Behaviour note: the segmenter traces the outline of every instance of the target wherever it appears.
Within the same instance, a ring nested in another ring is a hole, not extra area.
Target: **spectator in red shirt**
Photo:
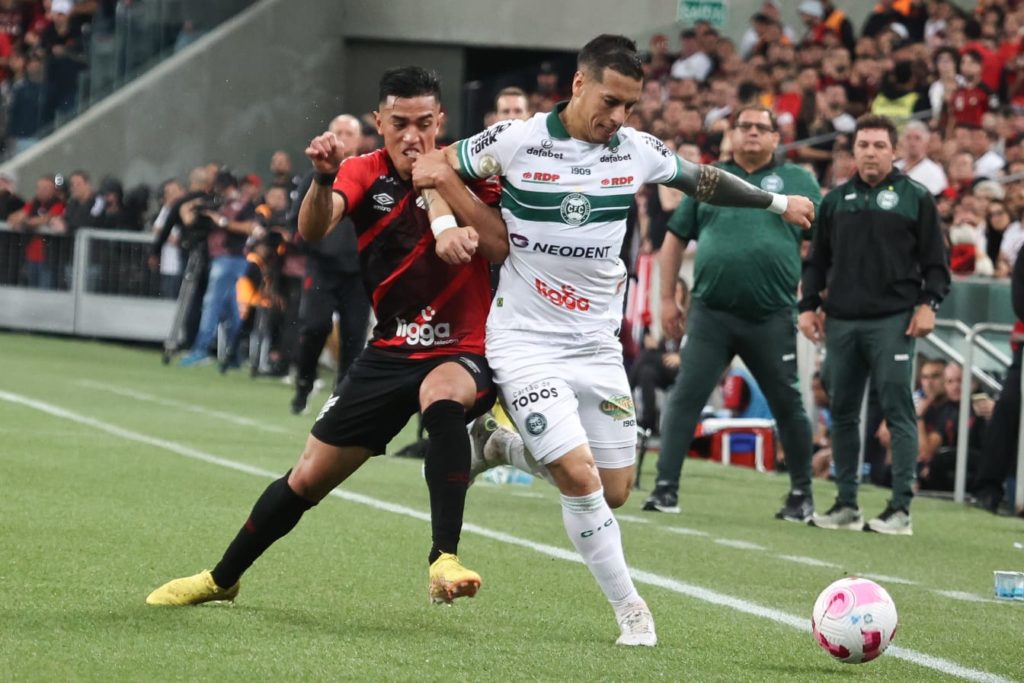
[[[23,268],[21,279],[28,287],[51,289],[55,287],[53,260],[48,253],[50,244],[49,235],[63,233],[63,224],[53,220],[62,216],[64,212],[64,204],[59,196],[53,176],[42,176],[37,182],[36,194],[30,202],[9,217],[10,224],[17,230],[32,234],[25,246]]]
[[[962,54],[960,68],[960,72],[965,82],[954,92],[950,103],[953,125],[959,125],[964,124],[977,127],[981,127],[983,114],[998,107],[999,101],[993,90],[981,80],[983,67],[983,56],[978,51],[968,50]]]
[[[980,57],[981,68],[980,79],[993,93],[999,88],[1003,65],[1003,61],[998,54],[988,42],[983,39],[981,25],[973,19],[966,22],[964,29],[964,35],[968,42],[961,47],[961,55],[965,56],[971,52],[976,52]]]

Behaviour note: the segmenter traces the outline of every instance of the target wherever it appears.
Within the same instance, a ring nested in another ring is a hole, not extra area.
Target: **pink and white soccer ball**
[[[873,581],[864,578],[848,577],[834,582],[821,592],[815,603],[812,614],[812,628],[814,636],[819,645],[835,658],[845,663],[861,663],[873,660],[884,652],[894,637],[898,624],[898,618],[895,604],[886,590]]]

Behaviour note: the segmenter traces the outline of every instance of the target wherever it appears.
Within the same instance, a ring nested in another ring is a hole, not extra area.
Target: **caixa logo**
[[[577,295],[574,287],[562,284],[560,289],[555,289],[539,279],[535,278],[535,288],[538,293],[553,304],[573,311],[578,310],[584,312],[590,310],[590,303],[589,299]]]
[[[430,322],[437,312],[429,306],[421,310],[420,316],[424,321],[423,323],[407,322],[401,318],[397,318],[397,327],[395,336],[405,338],[407,344],[414,346],[418,345],[426,347],[451,343],[450,336],[450,323],[444,322],[434,324]]]

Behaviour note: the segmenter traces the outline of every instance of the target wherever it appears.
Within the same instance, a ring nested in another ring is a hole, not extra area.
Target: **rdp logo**
[[[602,180],[602,185],[615,187],[632,185],[634,180],[634,176],[623,176],[621,177],[617,177],[607,178]]]
[[[527,180],[532,180],[533,182],[550,183],[554,183],[558,181],[561,175],[545,172],[523,172],[523,178]]]

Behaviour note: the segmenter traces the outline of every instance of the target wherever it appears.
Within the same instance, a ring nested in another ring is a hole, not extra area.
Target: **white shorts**
[[[623,468],[634,465],[636,454],[636,425],[631,391],[623,365],[621,344],[610,333],[597,339],[593,336],[546,334],[507,330],[487,331],[486,356],[491,367],[506,411],[520,432],[527,448],[538,462],[550,463],[580,445],[589,444],[597,466],[603,469]]]

